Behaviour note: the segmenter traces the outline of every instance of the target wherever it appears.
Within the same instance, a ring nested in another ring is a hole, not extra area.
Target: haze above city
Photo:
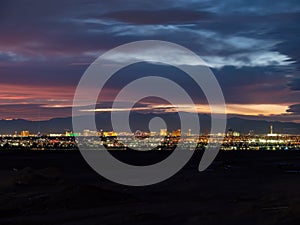
[[[300,122],[300,88],[299,65],[300,60],[299,49],[299,30],[300,9],[298,1],[232,1],[159,1],[140,1],[136,0],[124,3],[123,1],[83,1],[56,1],[16,1],[0,1],[0,90],[0,119],[18,118],[30,120],[45,120],[53,118],[71,116],[72,101],[76,86],[85,70],[99,55],[112,48],[133,41],[149,39],[169,41],[182,45],[193,51],[209,64],[217,78],[223,91],[229,116],[239,116],[244,118]],[[149,75],[162,73],[166,76],[180,76],[179,72],[168,66],[141,64],[133,68],[127,68],[122,73],[126,79],[113,79],[103,92],[98,112],[107,111],[112,98],[125,82],[133,79],[144,71]],[[140,110],[170,112],[170,105],[155,100],[139,102]],[[196,99],[199,113],[209,113],[209,109],[202,94]],[[184,76],[177,80],[190,88],[191,94],[195,90]],[[179,109],[188,112],[190,106],[182,102]],[[130,100],[130,95],[123,99],[124,103]]]

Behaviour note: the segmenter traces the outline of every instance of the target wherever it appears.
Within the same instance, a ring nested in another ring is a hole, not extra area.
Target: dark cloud
[[[298,77],[292,80],[291,81],[288,85],[291,89],[291,90],[296,91],[300,91],[300,78],[298,75]]]
[[[31,120],[46,120],[50,118],[56,117],[57,118],[69,116],[71,115],[71,111],[72,109],[70,107],[52,108],[43,107],[43,105],[37,104],[26,104],[22,105],[18,104],[13,104],[11,105],[1,105],[0,110],[0,119],[15,118],[19,118]]]
[[[30,85],[41,88],[49,88],[66,87],[69,93],[70,89],[74,89],[85,69],[100,54],[109,49],[128,42],[147,39],[156,39],[174,42],[182,45],[194,51],[211,64],[223,90],[227,102],[240,104],[257,103],[266,103],[290,105],[299,103],[300,78],[299,67],[300,59],[299,36],[300,6],[299,1],[257,1],[201,1],[185,0],[171,1],[167,0],[159,1],[141,1],[105,0],[101,1],[85,0],[45,1],[31,0],[25,1],[5,0],[0,2],[0,84],[5,85]],[[142,66],[122,72],[128,76],[128,80],[136,79],[136,74],[163,74],[167,77],[171,77],[186,87],[191,95],[196,96],[197,102],[204,102],[203,93],[199,94],[198,90],[188,78],[176,70],[164,67],[150,68]],[[127,79],[115,79],[108,88],[120,88]],[[2,103],[6,103],[5,96],[11,97],[8,91],[2,98]],[[2,106],[2,110],[13,111],[7,106]],[[291,106],[290,110],[294,110],[295,106]]]
[[[228,67],[225,67],[219,70],[213,70],[223,90],[224,95],[227,103],[234,103],[245,104],[249,103],[266,104],[281,104],[293,102],[299,102],[300,98],[299,94],[289,90],[291,89],[286,85],[289,80],[285,75],[285,71],[279,68],[275,67],[250,67],[236,68],[232,66]]]
[[[289,106],[289,109],[286,111],[289,112],[295,115],[300,115],[300,104],[297,104]]]
[[[177,24],[192,23],[196,23],[199,21],[208,20],[210,17],[210,13],[206,12],[196,11],[187,10],[178,8],[173,9],[155,10],[149,11],[151,10],[138,10],[116,11],[107,13],[100,16],[100,18],[106,18],[116,20],[122,22],[133,24]]]
[[[13,69],[10,67],[0,67],[0,73],[6,76],[0,76],[0,82],[2,85],[7,84],[17,84],[26,86],[31,85],[42,87],[56,87],[60,86],[65,87],[75,87],[87,66],[85,65],[73,66],[69,64],[65,63],[57,62],[36,62],[36,64],[24,64],[14,65]]]

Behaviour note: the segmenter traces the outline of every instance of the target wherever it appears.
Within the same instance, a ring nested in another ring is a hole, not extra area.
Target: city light
[[[174,150],[179,143],[184,143],[184,147],[189,150],[205,150],[210,138],[214,142],[222,142],[220,150],[300,150],[300,135],[282,134],[274,133],[272,123],[268,134],[255,134],[254,130],[250,130],[246,135],[229,128],[226,133],[210,134],[193,134],[189,128],[187,132],[183,132],[179,129],[170,131],[166,129],[161,129],[159,133],[146,131],[142,131],[138,130],[133,133],[124,132],[106,131],[101,130],[99,131],[83,130],[82,133],[74,133],[70,131],[66,131],[65,133],[33,134],[26,130],[21,131],[20,133],[8,134],[4,134],[0,135],[0,150],[12,150],[16,149],[25,150],[78,150],[78,146],[77,137],[83,137],[83,144],[86,149],[98,149],[103,146],[109,150],[128,150],[132,149],[143,150]],[[196,148],[194,147],[193,143],[197,143]]]

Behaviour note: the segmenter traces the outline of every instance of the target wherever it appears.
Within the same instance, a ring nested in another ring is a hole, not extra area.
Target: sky
[[[157,1],[123,0],[82,1],[76,0],[47,1],[29,0],[20,1],[12,0],[1,0],[0,6],[0,119],[17,118],[32,120],[44,120],[56,117],[70,117],[73,98],[76,87],[85,70],[100,55],[113,48],[133,41],[148,40],[162,40],[179,44],[193,51],[209,64],[223,91],[229,115],[247,118],[300,122],[300,49],[299,45],[300,25],[300,4],[298,0],[276,1],[243,0],[213,1],[179,0],[173,1],[161,0]],[[209,109],[202,94],[193,93],[193,84],[181,72],[167,66],[159,65],[140,64],[123,70],[122,80],[116,76],[108,83],[102,96],[98,111],[106,111],[105,107],[123,86],[125,81],[132,81],[139,74],[163,74],[167,77],[171,76],[188,89],[194,95],[200,112],[209,113]],[[149,100],[140,102],[141,109],[152,109],[169,111],[168,105]],[[182,103],[179,109],[188,111],[189,106]]]

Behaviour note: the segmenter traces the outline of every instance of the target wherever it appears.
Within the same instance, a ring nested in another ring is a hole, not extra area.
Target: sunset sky
[[[0,6],[0,119],[17,118],[36,120],[70,116],[73,97],[76,86],[87,67],[99,56],[107,50],[132,41],[145,40],[162,40],[177,43],[195,52],[210,65],[219,82],[224,94],[227,106],[227,112],[231,115],[237,115],[249,118],[300,122],[300,49],[299,45],[300,25],[300,4],[298,0],[276,1],[267,0],[263,1],[254,0],[238,1],[179,0],[173,1],[110,0],[94,1],[62,0],[64,1],[2,0]],[[141,64],[134,68],[129,68],[123,72],[132,80],[135,72],[162,73],[180,77],[180,73],[167,67]],[[111,98],[122,85],[122,81],[115,79],[106,89],[101,100],[109,102]],[[208,113],[209,109],[199,96],[199,112]],[[189,81],[183,77],[180,81],[189,87]],[[144,101],[144,105],[148,109],[153,105]],[[183,104],[181,109],[188,111],[189,106]]]

